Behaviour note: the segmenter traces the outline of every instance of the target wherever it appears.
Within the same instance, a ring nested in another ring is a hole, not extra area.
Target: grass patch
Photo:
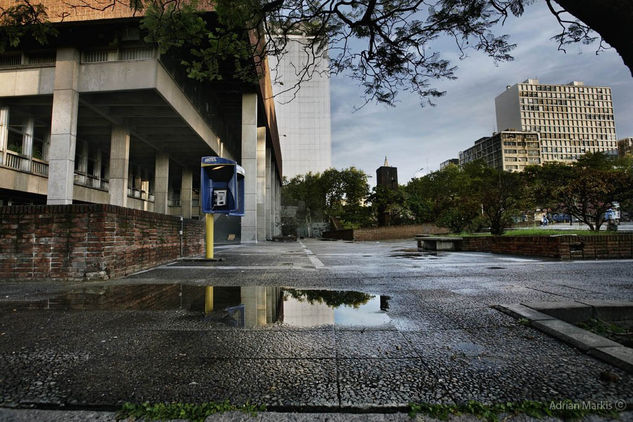
[[[419,413],[441,420],[446,420],[452,415],[456,416],[464,414],[473,415],[488,422],[498,422],[501,416],[514,415],[525,415],[533,418],[556,417],[565,420],[579,419],[591,414],[616,418],[619,414],[615,409],[615,403],[611,406],[595,406],[590,403],[576,402],[569,400],[548,402],[526,401],[515,403],[510,402],[490,405],[486,405],[475,401],[470,401],[464,404],[454,405],[430,404],[426,403],[410,404],[409,416],[413,418]],[[608,410],[602,407],[613,407]]]
[[[240,411],[254,415],[259,411],[266,411],[265,405],[256,406],[248,403],[243,405],[233,405],[228,400],[220,403],[210,402],[198,404],[182,403],[151,403],[147,402],[139,404],[133,403],[125,403],[116,415],[117,420],[131,418],[136,419],[153,420],[184,419],[194,421],[204,421],[208,416],[229,411]]]

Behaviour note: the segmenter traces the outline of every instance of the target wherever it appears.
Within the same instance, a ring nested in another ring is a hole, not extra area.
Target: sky
[[[358,111],[353,110],[362,104],[362,91],[354,81],[341,76],[333,76],[331,82],[332,166],[339,169],[353,166],[362,170],[370,176],[370,186],[375,186],[375,172],[387,156],[390,165],[398,168],[399,184],[406,184],[410,179],[439,169],[440,162],[458,157],[458,153],[472,146],[476,140],[497,130],[494,103],[495,97],[502,93],[507,85],[512,85],[530,78],[536,78],[541,83],[563,84],[575,80],[589,85],[612,87],[617,139],[633,136],[633,77],[615,50],[611,48],[596,55],[596,45],[568,47],[566,54],[557,50],[558,44],[550,38],[559,32],[557,23],[541,0],[526,8],[526,14],[519,18],[509,18],[501,29],[518,46],[511,52],[514,61],[498,63],[481,53],[470,51],[465,59],[460,60],[455,51],[441,53],[459,67],[456,72],[457,80],[431,82],[433,87],[446,91],[446,95],[434,100],[435,106],[420,107],[420,98],[416,95],[401,93],[395,107],[373,104],[368,105]]]

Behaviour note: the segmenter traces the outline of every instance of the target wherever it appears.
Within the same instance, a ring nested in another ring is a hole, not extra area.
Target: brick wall
[[[472,251],[489,252],[502,254],[521,255],[565,260],[574,259],[602,259],[633,258],[633,233],[621,233],[609,235],[588,235],[520,236],[486,237],[463,237],[462,251]]]
[[[353,229],[324,232],[323,237],[348,240],[369,241],[395,239],[401,239],[412,238],[420,234],[444,234],[450,232],[446,229],[430,224],[422,224],[420,225],[413,225],[393,226],[370,228]]]
[[[135,12],[129,7],[129,3],[124,1],[68,0],[40,0],[34,4],[42,4],[46,9],[49,21],[54,22],[61,22],[97,20],[108,19],[127,18],[142,15],[143,12]],[[214,9],[211,1],[207,0],[203,0],[198,3],[198,9],[210,11]],[[15,0],[0,0],[0,7],[5,8],[16,5]]]
[[[31,206],[0,207],[0,279],[79,279],[119,277],[176,259],[180,256],[181,240],[179,234],[181,221],[178,217],[102,204],[89,205]],[[182,242],[183,256],[197,255],[204,253],[204,220],[185,220]]]

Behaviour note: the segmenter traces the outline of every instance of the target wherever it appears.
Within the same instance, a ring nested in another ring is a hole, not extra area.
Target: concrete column
[[[272,240],[273,235],[272,218],[272,187],[271,183],[272,179],[272,162],[271,149],[266,147],[265,162],[266,171],[265,173],[266,177],[265,184],[265,215],[266,237],[267,240]]]
[[[55,73],[51,125],[51,144],[49,150],[49,170],[47,204],[51,205],[62,204],[72,204],[73,194],[74,170],[79,94],[77,90],[79,67],[79,51],[72,48],[59,48],[57,51]]]
[[[165,153],[160,152],[156,154],[155,169],[155,177],[154,194],[155,198],[154,207],[154,212],[165,214],[169,213],[168,201],[169,175],[169,155]]]
[[[241,164],[245,171],[245,214],[241,222],[241,243],[247,243],[257,242],[257,163],[257,142],[258,138],[257,117],[257,94],[242,94],[241,154]]]
[[[6,164],[6,153],[8,142],[8,136],[9,114],[9,107],[2,107],[0,110],[0,150],[3,152],[0,156],[0,164]]]
[[[180,204],[181,204],[182,216],[185,218],[191,218],[192,214],[192,179],[193,177],[191,169],[183,169],[181,179]]]
[[[257,237],[258,241],[264,241],[266,238],[267,229],[266,228],[266,147],[266,127],[258,127],[257,130],[257,207]]]
[[[118,126],[113,126],[111,134],[111,143],[109,173],[109,182],[110,204],[125,207],[127,206],[128,176],[129,166],[130,135],[126,128]]]
[[[101,188],[101,182],[102,176],[101,172],[102,162],[102,153],[101,149],[97,149],[94,154],[94,165],[91,176],[93,177],[93,187],[97,188]]]
[[[275,219],[274,223],[275,227],[275,235],[281,235],[281,181],[276,170],[275,172],[275,178],[273,182],[275,186],[275,191],[273,207],[274,209]]]
[[[51,139],[50,133],[46,133],[48,134],[45,134],[43,145],[42,158],[45,162],[49,160],[50,142],[50,137]]]

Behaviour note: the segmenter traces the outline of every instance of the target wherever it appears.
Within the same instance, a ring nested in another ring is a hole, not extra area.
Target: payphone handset
[[[244,179],[245,173],[243,168],[234,161],[219,157],[203,157],[201,161],[201,210],[203,213],[214,214],[219,213],[237,216],[244,216]]]

